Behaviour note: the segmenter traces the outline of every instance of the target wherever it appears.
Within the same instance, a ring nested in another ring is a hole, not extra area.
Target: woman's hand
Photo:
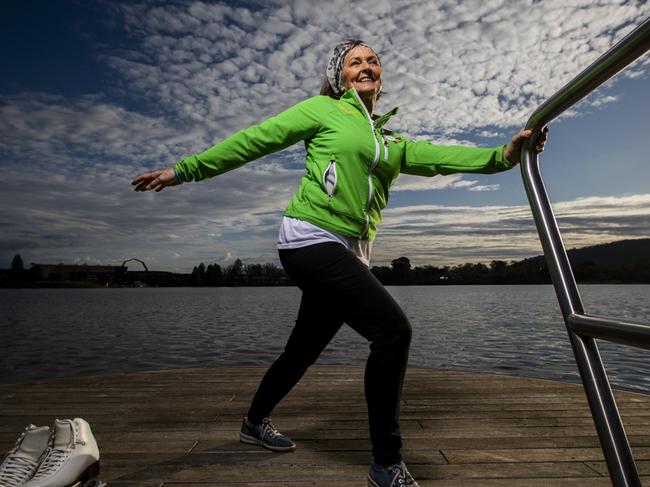
[[[524,140],[529,138],[533,134],[533,130],[529,129],[527,130],[522,130],[514,136],[504,151],[504,156],[513,164],[518,164],[520,161],[521,148]],[[541,131],[536,141],[535,149],[537,153],[542,152],[548,137],[548,128],[546,125]]]
[[[180,184],[177,179],[173,168],[169,168],[165,169],[142,173],[134,178],[131,183],[134,187],[135,191],[145,191],[154,190],[158,192],[169,186],[175,186]]]

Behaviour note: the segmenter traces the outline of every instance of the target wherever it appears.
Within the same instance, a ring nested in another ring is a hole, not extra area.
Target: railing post
[[[650,18],[644,22],[536,109],[526,124],[526,128],[532,128],[536,133],[522,145],[521,168],[524,184],[561,309],[592,414],[614,487],[641,487],[641,482],[594,337],[577,335],[573,328],[572,319],[579,324],[594,323],[585,316],[581,299],[539,169],[539,158],[534,149],[534,142],[541,128],[594,90],[608,79],[637,59],[650,49]],[[646,327],[609,320],[597,320],[599,324],[605,325],[609,336],[613,333],[609,327],[621,325],[627,330],[626,341],[633,337],[647,337],[649,332]]]
[[[641,487],[640,480],[619,413],[594,339],[581,337],[572,331],[568,318],[573,314],[584,314],[582,303],[566,252],[539,169],[539,156],[534,152],[534,142],[527,142],[522,151],[521,167],[524,183],[548,266],[555,288],[573,350],[611,478],[615,487]]]

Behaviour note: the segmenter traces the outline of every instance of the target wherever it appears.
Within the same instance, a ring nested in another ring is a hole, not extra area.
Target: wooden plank
[[[577,479],[573,478],[543,479],[538,481],[525,479],[499,479],[495,480],[485,479],[439,480],[426,480],[418,481],[419,487],[586,487],[611,487],[610,480],[602,478],[587,478]],[[249,487],[279,487],[278,482],[213,482],[189,483],[165,482],[163,487],[222,487],[226,486]],[[300,481],[294,482],[288,481],[279,485],[291,487],[333,487],[330,483],[319,481]],[[111,487],[162,487],[153,483],[146,484],[118,483],[111,482]],[[361,487],[366,485],[358,480],[351,482],[336,482],[336,487]]]
[[[274,412],[274,423],[299,443],[296,453],[279,454],[238,442],[239,425],[266,367],[234,366],[213,369],[183,369],[112,374],[0,386],[0,448],[7,451],[27,423],[51,424],[55,418],[82,416],[90,422],[102,452],[102,478],[114,486],[150,487],[271,486],[363,486],[371,454],[361,366],[314,366]],[[405,459],[421,487],[502,487],[604,486],[611,485],[581,385],[520,377],[452,371],[409,369],[404,389],[401,424]],[[650,397],[636,392],[615,392],[641,475],[650,476]]]
[[[640,475],[646,476],[650,476],[650,460],[642,460],[636,459],[636,463],[637,469]],[[605,476],[608,475],[607,471],[607,467],[605,461],[598,462],[588,462],[585,464]]]
[[[503,462],[507,463],[526,462],[582,462],[605,461],[601,448],[525,448],[523,449],[492,449],[488,450],[472,449],[457,450],[449,449],[442,450],[442,454],[451,464],[468,463],[490,463]],[[633,452],[636,460],[650,460],[650,447],[637,447]]]

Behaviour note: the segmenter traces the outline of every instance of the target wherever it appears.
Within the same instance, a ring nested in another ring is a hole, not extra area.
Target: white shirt
[[[324,229],[305,221],[285,216],[283,216],[280,227],[277,245],[277,249],[289,249],[305,247],[319,243],[332,242],[340,243],[353,253],[368,267],[369,264],[372,242],[368,240],[359,239],[351,237],[342,236]]]

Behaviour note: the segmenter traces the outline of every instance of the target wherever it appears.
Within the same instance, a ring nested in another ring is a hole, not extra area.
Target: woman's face
[[[344,90],[354,87],[361,97],[375,96],[380,92],[382,83],[382,69],[377,56],[373,50],[364,46],[357,46],[350,50],[345,59],[342,75]]]

